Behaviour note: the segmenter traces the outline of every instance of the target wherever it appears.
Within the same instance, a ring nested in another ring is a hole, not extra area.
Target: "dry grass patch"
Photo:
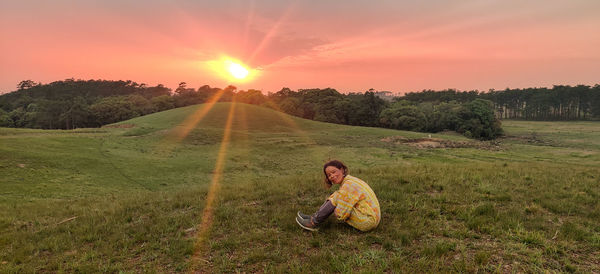
[[[455,148],[473,148],[489,150],[501,150],[501,146],[500,142],[496,141],[478,141],[474,140],[462,141],[456,141],[444,139],[436,138],[409,138],[402,136],[392,136],[384,138],[380,140],[387,143],[391,143],[399,145],[407,145],[421,149]]]

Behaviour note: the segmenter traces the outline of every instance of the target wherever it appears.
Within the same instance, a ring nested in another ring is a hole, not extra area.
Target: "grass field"
[[[217,103],[209,110],[208,105],[190,106],[137,118],[104,128],[57,131],[0,128],[0,272],[171,272],[190,271],[213,272],[433,272],[444,271],[477,272],[600,272],[600,122],[535,122],[503,121],[506,137],[493,142],[472,141],[454,134],[429,134],[321,123],[300,119],[267,109],[245,104]],[[362,233],[331,218],[316,234],[301,230],[294,221],[296,211],[314,211],[335,188],[327,190],[322,187],[322,163],[333,158],[346,162],[351,174],[368,182],[377,194],[382,210],[382,222],[375,231]]]

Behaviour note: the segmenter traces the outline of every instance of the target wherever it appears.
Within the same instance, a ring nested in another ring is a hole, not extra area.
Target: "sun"
[[[229,62],[231,63],[227,64],[227,69],[232,76],[237,79],[244,79],[248,76],[249,72],[244,66],[238,63],[234,62]]]
[[[228,56],[222,56],[221,58],[205,61],[200,63],[200,66],[208,71],[216,77],[224,80],[228,83],[246,83],[252,81],[261,74],[260,70],[256,68],[251,68],[249,67],[239,60]]]

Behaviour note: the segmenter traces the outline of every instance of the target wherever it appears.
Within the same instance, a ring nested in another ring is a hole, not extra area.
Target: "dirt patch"
[[[78,251],[77,253],[77,250],[69,250],[71,251],[67,251],[63,254],[66,256],[72,256],[77,255]]]
[[[500,143],[496,141],[456,141],[434,138],[408,138],[401,136],[392,136],[381,139],[384,142],[396,144],[407,145],[421,149],[451,148],[474,148],[490,150],[501,150]]]
[[[103,128],[132,128],[136,126],[133,124],[118,124],[116,125],[107,125],[101,127]]]
[[[197,229],[196,227],[192,227],[184,230],[186,237],[187,238],[195,238],[196,233]]]
[[[383,250],[383,248],[382,244],[376,243],[372,243],[370,247],[372,248],[370,249],[377,250]]]
[[[427,194],[433,198],[439,197],[441,195],[441,191],[435,190],[431,190],[433,191],[427,191],[426,194]]]
[[[550,140],[548,140],[544,139],[537,134],[535,133],[531,133],[533,134],[516,136],[507,135],[502,137],[502,139],[517,141],[534,145],[554,146],[558,145],[556,143]]]

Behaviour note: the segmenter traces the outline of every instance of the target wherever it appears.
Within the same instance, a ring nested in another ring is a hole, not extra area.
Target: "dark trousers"
[[[318,224],[324,222],[334,211],[336,207],[328,200],[327,200],[320,208],[316,213],[312,215],[313,219],[312,219],[315,224]]]

